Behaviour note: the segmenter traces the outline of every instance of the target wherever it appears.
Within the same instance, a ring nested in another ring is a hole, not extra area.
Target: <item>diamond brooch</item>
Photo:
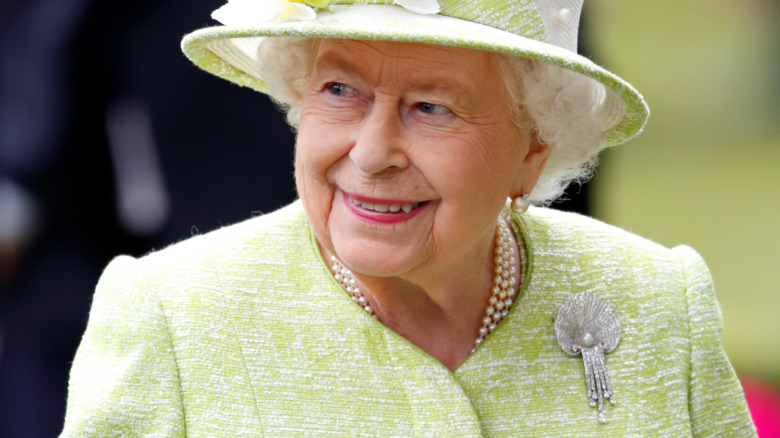
[[[610,382],[604,355],[613,351],[620,342],[622,329],[621,324],[611,305],[592,293],[580,293],[572,296],[558,309],[554,325],[558,345],[569,355],[582,355],[585,372],[587,397],[591,407],[598,406],[598,418],[600,423],[606,423],[606,418],[603,411],[604,399],[608,399],[611,404],[615,404],[614,394]]]

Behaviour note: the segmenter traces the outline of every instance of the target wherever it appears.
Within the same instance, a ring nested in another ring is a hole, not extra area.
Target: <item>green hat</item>
[[[584,0],[513,0],[509,1],[435,0],[229,0],[227,4],[215,11],[211,16],[225,25],[201,29],[184,36],[181,48],[189,59],[205,70],[230,81],[266,93],[268,89],[260,74],[257,48],[262,38],[287,36],[321,38],[375,40],[424,43],[468,48],[519,56],[552,64],[593,78],[614,92],[625,103],[626,115],[605,132],[606,147],[623,143],[641,131],[650,112],[642,96],[626,81],[576,53],[579,18]]]

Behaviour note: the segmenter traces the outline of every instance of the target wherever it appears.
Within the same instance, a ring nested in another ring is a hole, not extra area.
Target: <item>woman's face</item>
[[[301,113],[295,168],[298,191],[320,245],[360,275],[409,277],[430,271],[451,272],[479,260],[479,255],[490,250],[496,219],[508,196],[517,196],[532,189],[547,157],[547,148],[539,145],[513,124],[508,109],[504,87],[495,56],[486,52],[421,44],[325,40],[321,43],[307,88]]]

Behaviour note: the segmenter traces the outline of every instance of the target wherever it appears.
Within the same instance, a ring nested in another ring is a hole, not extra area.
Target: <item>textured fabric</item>
[[[551,64],[588,76],[605,85],[609,97],[602,110],[612,111],[615,102],[621,102],[625,109],[625,118],[606,117],[614,123],[604,127],[605,146],[613,146],[624,142],[642,131],[649,115],[649,109],[640,93],[623,79],[576,53],[576,37],[582,0],[548,0],[533,2],[528,0],[500,1],[454,0],[441,2],[441,14],[427,15],[413,13],[399,6],[375,3],[370,0],[342,0],[337,3],[358,3],[351,5],[338,4],[330,11],[320,10],[312,21],[260,22],[249,26],[245,24],[204,28],[186,35],[181,42],[182,51],[197,66],[224,79],[265,93],[269,91],[260,72],[257,49],[262,38],[293,36],[319,38],[376,40],[414,42],[468,48],[518,56]],[[252,4],[246,11],[256,10],[263,1],[237,3]]]
[[[514,0],[511,8],[507,6],[506,1],[474,1],[452,0],[437,0],[440,7],[440,15],[466,20],[503,30],[518,35],[542,41],[548,40],[547,23],[540,14],[533,0]],[[393,5],[395,0],[331,0],[332,5],[378,4]],[[580,8],[583,0],[573,0],[580,3]]]
[[[454,373],[367,314],[342,291],[318,253],[299,201],[280,211],[200,236],[139,259],[119,257],[108,266],[97,288],[88,326],[73,366],[64,436],[165,436],[214,437],[245,436],[586,437],[709,436],[755,437],[739,383],[720,344],[721,318],[706,265],[692,249],[682,247],[669,250],[618,229],[581,216],[536,208],[513,220],[513,227],[526,244],[528,261],[522,295],[507,317],[476,351]],[[586,291],[597,294],[614,306],[624,328],[620,346],[606,358],[618,404],[605,407],[608,424],[598,424],[596,409],[587,406],[582,359],[565,355],[554,339],[553,316],[569,295]]]

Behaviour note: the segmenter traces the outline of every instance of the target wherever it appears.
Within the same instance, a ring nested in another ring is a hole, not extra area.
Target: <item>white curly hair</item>
[[[604,142],[603,134],[618,124],[626,114],[625,105],[617,95],[600,83],[586,76],[542,62],[510,55],[496,54],[509,98],[511,115],[518,127],[537,133],[539,141],[552,147],[547,162],[529,198],[534,204],[548,204],[561,196],[571,182],[582,183],[591,176]],[[287,122],[294,128],[298,127],[305,90],[319,46],[319,39],[287,37],[264,39],[258,49],[261,76],[268,86],[268,94],[286,115]]]

